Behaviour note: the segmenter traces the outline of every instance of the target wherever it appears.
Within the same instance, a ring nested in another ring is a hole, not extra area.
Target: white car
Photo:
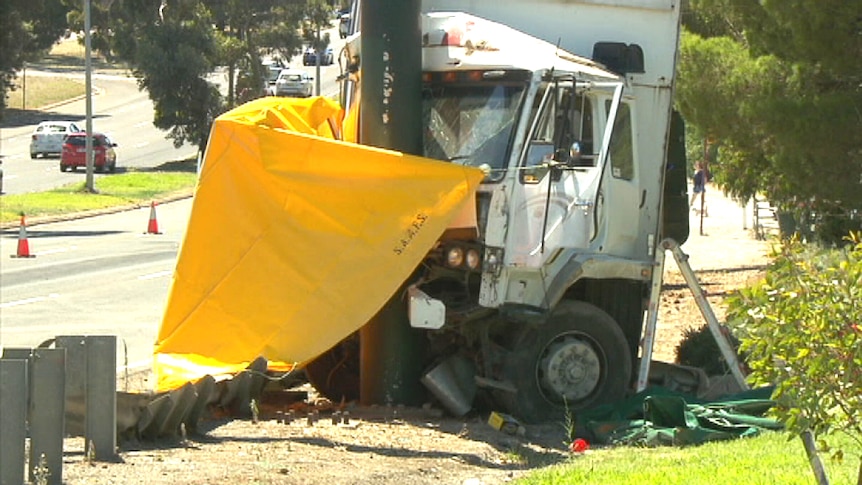
[[[304,71],[297,69],[285,69],[280,72],[275,84],[275,96],[289,96],[308,97],[312,95],[313,90],[312,77]]]
[[[30,157],[34,159],[41,155],[46,158],[49,155],[61,155],[63,142],[67,134],[85,131],[76,122],[68,121],[42,121],[36,128],[32,134],[30,144]]]

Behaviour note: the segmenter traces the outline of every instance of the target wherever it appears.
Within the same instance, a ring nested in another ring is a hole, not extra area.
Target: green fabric
[[[770,399],[773,387],[765,387],[743,392],[718,401],[704,402],[694,397],[659,387],[650,388],[627,399],[610,405],[602,406],[575,416],[577,429],[586,438],[597,444],[622,444],[648,446],[682,446],[757,435],[763,430],[776,430],[784,428],[779,422],[764,415],[775,403]]]

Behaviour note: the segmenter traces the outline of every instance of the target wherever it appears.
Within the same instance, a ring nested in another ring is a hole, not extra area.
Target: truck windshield
[[[503,178],[509,155],[513,131],[516,125],[516,116],[525,89],[524,85],[483,84],[477,85],[427,85],[423,91],[424,156],[428,157],[481,168],[489,172],[486,181],[497,181]]]

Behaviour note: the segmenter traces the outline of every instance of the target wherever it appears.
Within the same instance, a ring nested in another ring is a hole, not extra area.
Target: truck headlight
[[[468,268],[472,270],[476,270],[480,266],[481,260],[479,253],[476,249],[469,249],[466,253],[466,263]]]
[[[457,268],[463,263],[464,259],[464,252],[462,248],[458,247],[450,247],[446,253],[446,259],[447,265],[453,268]]]

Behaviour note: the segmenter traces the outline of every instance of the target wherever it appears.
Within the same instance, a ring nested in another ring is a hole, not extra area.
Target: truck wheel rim
[[[575,334],[565,334],[557,337],[546,346],[539,360],[537,371],[537,376],[542,391],[550,401],[561,404],[566,403],[572,403],[582,400],[592,394],[598,386],[601,379],[602,371],[601,358],[592,344],[581,335]]]

